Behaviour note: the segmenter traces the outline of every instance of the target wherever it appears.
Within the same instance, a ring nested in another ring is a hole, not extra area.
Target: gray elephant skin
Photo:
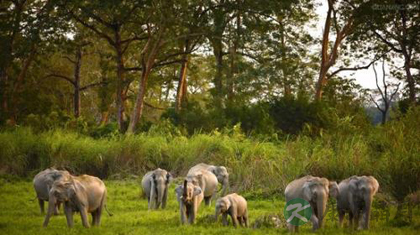
[[[92,213],[92,221],[93,225],[100,225],[101,217],[104,207],[106,210],[106,199],[107,191],[104,183],[97,177],[86,175],[79,176],[73,176],[68,180],[59,180],[54,182],[49,194],[49,208],[42,226],[47,227],[56,202],[62,202],[64,205],[64,210],[66,217],[68,227],[74,227],[73,216],[74,212],[80,212],[83,226],[86,227],[90,227],[88,220],[88,213]]]
[[[219,215],[222,214],[223,225],[228,225],[227,215],[230,215],[232,220],[233,225],[235,228],[239,224],[244,227],[248,227],[248,218],[247,201],[241,196],[235,193],[219,198],[216,202],[215,211],[215,216],[216,222]]]
[[[168,191],[169,186],[171,181],[172,181],[172,177],[170,173],[165,170],[158,168],[158,169],[146,173],[142,179],[141,183],[143,191],[146,196],[148,200],[148,209],[157,209],[161,206],[162,210],[166,207]]]
[[[187,174],[197,171],[203,170],[207,170],[211,172],[216,176],[219,183],[222,184],[222,190],[220,195],[224,197],[227,193],[229,186],[229,174],[225,166],[219,166],[211,165],[203,163],[199,163],[191,168]]]
[[[49,201],[49,192],[53,184],[56,180],[60,180],[62,179],[66,180],[70,178],[70,173],[67,171],[57,170],[53,168],[49,168],[45,170],[40,172],[35,176],[33,180],[33,184],[36,194],[40,208],[41,213],[44,213],[44,203],[45,201]],[[59,204],[56,204],[54,210],[54,214],[58,214],[58,212]]]
[[[314,231],[322,227],[324,217],[326,213],[326,208],[329,195],[330,196],[335,198],[338,194],[338,186],[336,182],[323,178],[311,176],[307,176],[297,179],[288,184],[285,191],[286,202],[296,198],[301,198],[309,202],[312,209],[312,215],[310,219],[313,225],[313,231]],[[290,224],[288,224],[288,227],[291,232],[298,232],[298,227]]]
[[[211,199],[215,197],[217,192],[218,182],[217,177],[211,172],[207,170],[201,169],[202,170],[197,169],[195,170],[191,170],[188,172],[187,179],[198,182],[198,184],[203,191],[205,204],[209,206],[210,206],[211,202]]]
[[[350,227],[356,226],[359,229],[368,229],[370,217],[373,198],[377,192],[379,188],[379,183],[374,177],[370,176],[353,176],[349,178],[344,180],[338,185],[339,189],[339,194],[337,198],[337,207],[339,218],[339,224],[342,228],[343,221],[346,213],[349,213],[349,217]]]
[[[197,181],[192,181],[190,177],[190,179],[184,179],[183,185],[179,185],[175,190],[180,209],[181,224],[194,224],[197,215],[198,209],[203,199],[203,192],[199,185]]]

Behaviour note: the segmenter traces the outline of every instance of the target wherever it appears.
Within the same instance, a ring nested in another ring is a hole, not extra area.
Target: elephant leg
[[[353,213],[353,224],[354,228],[355,228],[357,229],[359,225],[360,216],[360,212],[359,211],[355,211],[357,212]]]
[[[243,215],[243,218],[245,227],[248,228],[249,227],[248,220],[248,214],[246,210],[244,217]]]
[[[233,224],[235,228],[238,226],[238,218],[236,213],[234,212],[230,214],[232,215],[231,216]]]
[[[228,221],[227,216],[228,216],[227,213],[223,213],[222,216],[222,223],[225,227],[226,226],[228,225]]]
[[[294,233],[296,232],[297,234],[298,230],[298,226],[293,225],[288,223],[287,225],[289,232]]]
[[[40,210],[41,214],[44,214],[45,210],[44,209],[44,200],[38,199],[39,207],[40,205]]]
[[[354,216],[352,211],[350,211],[349,214],[349,227],[352,228],[353,228],[353,224]]]
[[[339,227],[342,228],[343,226],[343,221],[345,216],[345,212],[343,211],[338,211],[339,221]]]
[[[204,197],[205,203],[206,206],[210,206],[211,204],[211,197],[213,196],[208,196],[210,197]]]
[[[92,221],[93,222],[91,222],[94,227],[96,225],[97,215],[97,211],[93,211],[92,213],[91,211]]]
[[[81,217],[82,223],[84,227],[89,228],[90,226],[88,221],[88,217],[87,215],[88,213],[86,208],[81,207],[80,210]]]
[[[190,206],[189,210],[190,208],[189,219],[188,217],[189,221],[189,224],[194,224],[197,211],[197,208],[192,206]]]
[[[58,201],[54,208],[54,215],[58,215],[59,214],[59,210],[61,203],[59,202]]]
[[[73,212],[71,208],[71,207],[64,205],[64,211],[66,218],[68,227],[72,228],[74,224],[73,219]]]
[[[166,208],[167,200],[167,196],[168,192],[167,194],[168,188],[166,188],[164,192],[164,194],[162,200],[162,204],[161,208],[164,209]]]
[[[103,212],[104,207],[102,205],[101,207],[97,209],[96,216],[96,225],[99,226],[101,222],[101,219]]]

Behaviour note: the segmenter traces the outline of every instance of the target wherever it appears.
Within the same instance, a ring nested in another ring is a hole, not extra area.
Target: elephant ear
[[[175,190],[175,194],[176,193],[178,197],[181,197],[183,193],[183,186],[182,185],[178,185]]]
[[[196,196],[202,193],[202,189],[198,186],[196,186],[194,187],[193,196]]]
[[[369,179],[371,183],[373,190],[373,194],[376,194],[379,189],[379,184],[377,180],[372,176],[369,176]]]
[[[309,202],[312,201],[313,194],[312,189],[312,187],[313,183],[311,182],[307,182],[303,185],[302,189],[303,189],[302,195],[303,193],[303,199],[304,199]]]
[[[170,175],[172,174],[168,172],[166,175],[166,184],[169,184],[173,179],[172,175]]]
[[[338,185],[336,181],[330,181],[329,184],[329,195],[332,197],[337,198],[339,195],[339,190]]]

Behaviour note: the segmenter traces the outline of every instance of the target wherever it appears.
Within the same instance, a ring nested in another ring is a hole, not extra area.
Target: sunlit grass
[[[168,205],[165,210],[147,211],[147,200],[141,197],[141,192],[138,181],[134,180],[120,181],[106,181],[108,192],[108,208],[115,215],[111,217],[105,213],[102,218],[102,226],[86,229],[81,225],[80,214],[75,214],[75,226],[71,229],[67,229],[65,217],[61,211],[59,216],[53,216],[47,229],[42,227],[44,217],[40,213],[37,201],[31,201],[35,194],[30,181],[0,179],[0,234],[132,234],[287,234],[286,227],[277,228],[260,228],[262,229],[223,227],[220,222],[213,222],[214,208],[201,205],[196,225],[190,226],[181,226],[179,222],[179,213],[174,191],[175,185],[171,186]],[[282,214],[284,203],[281,195],[261,199],[249,193],[248,205],[251,227],[257,219],[268,214]],[[420,208],[415,208],[413,214],[413,225],[401,228],[393,227],[382,220],[372,220],[370,231],[355,232],[359,234],[418,234],[420,227]],[[328,220],[324,229],[320,230],[317,234],[347,234],[352,233],[348,228],[342,229],[336,228],[336,221]],[[311,225],[306,225],[301,228],[301,234],[311,233]]]

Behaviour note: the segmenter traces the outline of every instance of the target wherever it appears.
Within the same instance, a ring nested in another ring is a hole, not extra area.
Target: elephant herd
[[[325,215],[328,198],[333,196],[337,201],[337,209],[339,217],[339,224],[341,228],[345,213],[349,213],[350,227],[356,226],[360,229],[368,229],[373,197],[379,189],[379,182],[372,176],[353,176],[338,183],[321,177],[306,176],[295,180],[288,184],[284,192],[287,203],[292,199],[301,198],[308,202],[312,211],[310,219],[314,231],[322,227]],[[105,185],[99,178],[87,175],[75,176],[66,171],[49,168],[37,174],[33,181],[42,214],[44,210],[44,201],[48,201],[48,208],[43,225],[46,227],[52,214],[57,214],[59,207],[63,204],[68,226],[73,227],[73,212],[80,212],[83,226],[89,227],[87,216],[91,212],[93,225],[99,225],[104,208],[111,216],[106,207],[106,199],[107,191]],[[200,163],[190,169],[180,185],[176,187],[175,192],[179,207],[181,224],[193,224],[203,199],[206,205],[210,205],[212,199],[216,198],[219,182],[222,186],[221,193],[215,204],[215,220],[221,214],[223,225],[228,225],[228,214],[231,218],[234,227],[240,225],[248,228],[248,210],[245,198],[235,193],[227,194],[229,186],[229,175],[227,169],[222,166],[217,166]],[[159,168],[145,174],[141,182],[141,186],[148,201],[148,210],[165,209],[167,202],[169,186],[173,179],[172,175],[168,171]],[[289,230],[293,232],[298,230],[297,226],[288,223]]]

